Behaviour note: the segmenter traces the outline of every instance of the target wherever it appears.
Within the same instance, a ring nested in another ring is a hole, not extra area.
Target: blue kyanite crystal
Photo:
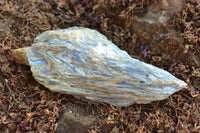
[[[24,52],[27,57],[27,64],[31,66],[31,70],[35,79],[41,84],[53,91],[70,94],[81,99],[88,99],[97,102],[108,103],[120,106],[125,106],[133,104],[133,103],[144,104],[148,103],[152,101],[161,100],[187,86],[187,84],[183,81],[178,79],[166,71],[133,58],[128,55],[128,53],[120,49],[103,35],[96,31],[87,28],[79,27],[71,27],[73,28],[50,31],[45,32],[36,37],[32,46],[27,48],[23,48]]]

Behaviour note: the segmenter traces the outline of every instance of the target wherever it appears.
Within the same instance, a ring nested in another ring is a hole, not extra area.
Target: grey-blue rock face
[[[187,84],[181,80],[178,79],[166,71],[151,65],[145,63],[131,57],[124,51],[120,49],[103,35],[96,31],[87,28],[77,27],[73,27],[71,28],[45,32],[36,37],[32,46],[27,48],[24,48],[20,51],[19,49],[12,51],[15,55],[16,60],[22,60],[20,56],[24,54],[22,63],[30,65],[34,78],[41,84],[53,91],[70,94],[81,99],[88,99],[97,102],[113,104],[119,106],[127,106],[133,104],[133,103],[144,104],[154,101],[164,99],[175,92],[187,86]]]

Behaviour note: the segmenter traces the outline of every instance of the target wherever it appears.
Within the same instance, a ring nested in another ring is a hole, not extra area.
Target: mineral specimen
[[[25,64],[30,66],[34,78],[41,84],[53,91],[74,95],[76,97],[80,99],[88,99],[97,102],[113,104],[119,106],[127,106],[133,104],[133,103],[144,104],[148,103],[152,101],[161,100],[187,86],[187,84],[183,81],[178,79],[166,71],[133,58],[129,56],[127,52],[121,50],[104,36],[97,31],[81,27],[74,27],[67,29],[63,29],[45,32],[36,37],[32,46],[30,47],[13,50],[14,57],[17,63]]]

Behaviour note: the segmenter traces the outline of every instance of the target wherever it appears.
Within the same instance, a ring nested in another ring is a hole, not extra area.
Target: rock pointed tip
[[[186,84],[183,80],[181,84],[180,85],[181,90],[182,89],[187,87],[188,86],[187,83]]]
[[[175,83],[176,85],[175,89],[176,87],[176,91],[175,92],[179,91],[180,90],[188,87],[187,83],[185,83],[185,82],[181,80],[177,80]]]
[[[187,87],[187,83],[182,80],[179,79],[176,81],[179,86],[180,89],[185,88]]]

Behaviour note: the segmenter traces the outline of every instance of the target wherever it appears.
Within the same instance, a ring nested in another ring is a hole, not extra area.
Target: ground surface
[[[156,44],[148,45],[144,44],[131,29],[126,27],[124,23],[116,15],[134,16],[135,15],[141,17],[146,13],[149,5],[159,3],[159,0],[125,0],[119,1],[109,0],[102,4],[102,2],[85,0],[72,0],[68,2],[64,0],[17,0],[4,0],[0,2],[0,132],[54,132],[57,126],[56,122],[63,111],[78,108],[81,112],[85,112],[93,115],[97,117],[98,125],[89,128],[87,132],[105,132],[105,128],[114,133],[123,132],[200,132],[200,61],[200,43],[199,39],[200,29],[200,0],[188,0],[179,14],[175,14],[170,24],[179,34],[184,40],[173,47],[159,46],[162,51],[155,47]],[[106,36],[122,49],[127,51],[130,55],[141,60],[167,70],[174,75],[188,83],[189,87],[174,94],[167,99],[162,101],[153,102],[145,105],[139,105],[135,104],[131,106],[120,108],[106,104],[89,103],[80,101],[75,99],[71,96],[51,92],[46,88],[37,83],[32,76],[29,67],[15,64],[11,57],[11,49],[21,48],[22,47],[31,46],[34,38],[42,32],[48,30],[67,28],[71,26],[82,26],[91,28],[97,30]]]

